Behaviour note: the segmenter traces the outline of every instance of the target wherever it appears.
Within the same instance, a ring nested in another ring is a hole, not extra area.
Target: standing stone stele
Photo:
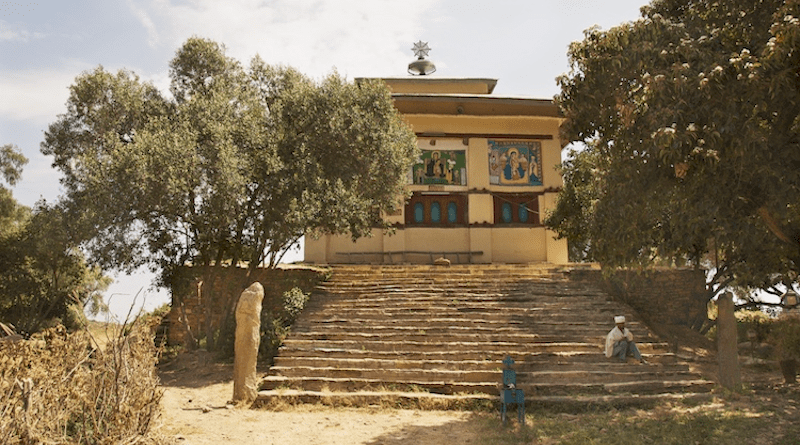
[[[249,404],[256,400],[258,388],[257,369],[257,358],[260,341],[260,318],[264,293],[263,286],[256,281],[242,293],[237,304],[235,315],[236,320],[235,343],[234,382],[233,401],[238,404]]]
[[[738,356],[737,325],[734,310],[734,306],[731,293],[727,292],[719,296],[717,302],[718,309],[717,328],[718,363],[719,369],[718,374],[720,384],[724,387],[730,389],[737,389],[741,384],[741,377]]]

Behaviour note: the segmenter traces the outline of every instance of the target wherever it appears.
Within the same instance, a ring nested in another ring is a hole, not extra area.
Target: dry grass
[[[0,443],[7,444],[164,444],[155,427],[160,411],[159,403],[162,395],[155,367],[158,356],[149,327],[135,322],[132,326],[124,326],[101,341],[96,340],[88,330],[70,334],[62,327],[49,330],[34,340],[0,344]]]

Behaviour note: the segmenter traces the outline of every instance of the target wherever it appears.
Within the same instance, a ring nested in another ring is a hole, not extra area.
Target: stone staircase
[[[686,357],[677,357],[639,321],[628,307],[610,300],[606,295],[588,285],[569,281],[565,272],[556,268],[533,265],[455,265],[450,267],[424,266],[336,266],[331,279],[318,287],[278,354],[269,373],[262,381],[258,403],[267,404],[282,400],[292,403],[313,402],[345,406],[373,405],[410,406],[421,408],[464,408],[497,403],[503,358],[509,354],[516,362],[518,387],[524,388],[527,402],[540,406],[582,408],[592,405],[641,405],[665,399],[706,398],[713,385],[691,369]],[[613,325],[613,316],[623,313],[648,364],[616,363],[601,353],[605,335]]]

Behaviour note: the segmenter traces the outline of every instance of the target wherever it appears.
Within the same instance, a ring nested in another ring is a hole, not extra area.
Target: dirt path
[[[348,409],[335,409],[313,406],[290,407],[283,411],[250,410],[230,407],[226,404],[232,395],[232,365],[212,363],[202,354],[190,354],[178,358],[161,368],[161,376],[165,392],[162,402],[164,408],[162,432],[177,439],[178,444],[207,445],[229,443],[241,444],[322,445],[382,444],[386,445],[415,443],[446,444],[474,444],[486,419],[473,413],[382,409],[378,408]]]

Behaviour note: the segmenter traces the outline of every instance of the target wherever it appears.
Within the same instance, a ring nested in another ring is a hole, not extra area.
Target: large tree
[[[302,235],[322,232],[352,235],[353,239],[369,234],[372,228],[384,226],[381,213],[394,211],[403,192],[406,173],[417,149],[414,135],[395,110],[388,90],[379,82],[348,83],[335,72],[318,83],[289,68],[268,66],[256,56],[247,68],[225,54],[224,46],[208,40],[192,37],[179,50],[170,64],[170,98],[129,71],[109,73],[101,67],[77,77],[67,104],[67,111],[47,130],[41,151],[54,156],[54,166],[64,173],[63,182],[70,207],[80,214],[93,256],[104,266],[131,269],[145,264],[161,272],[165,283],[174,271],[188,263],[205,270],[203,283],[215,283],[218,265],[247,263],[249,272],[262,264],[274,266]],[[210,296],[213,307],[213,286],[203,286]],[[210,324],[207,320],[207,335],[211,338]]]
[[[657,0],[642,8],[642,18],[605,31],[591,29],[569,49],[572,71],[559,79],[561,92],[556,99],[567,119],[562,128],[564,139],[582,146],[564,165],[565,186],[557,207],[546,222],[590,258],[612,267],[648,266],[660,261],[687,262],[714,270],[709,297],[725,286],[781,292],[783,286],[795,285],[800,267],[800,97],[800,2],[779,0]]]

